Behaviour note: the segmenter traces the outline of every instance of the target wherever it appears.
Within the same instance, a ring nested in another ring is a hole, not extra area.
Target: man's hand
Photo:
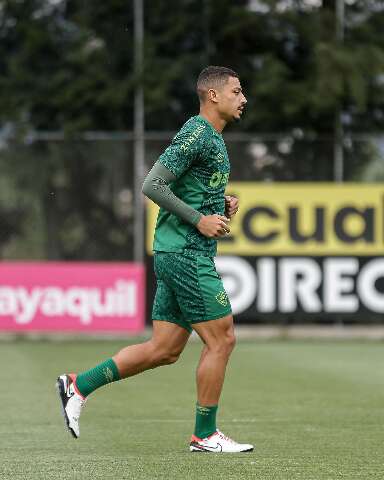
[[[231,219],[232,219],[235,214],[237,213],[239,206],[239,201],[237,197],[231,196],[225,196],[225,215]]]
[[[218,238],[222,236],[227,235],[230,231],[228,224],[229,218],[220,215],[214,214],[215,215],[202,216],[199,222],[196,226],[200,233],[209,238]]]

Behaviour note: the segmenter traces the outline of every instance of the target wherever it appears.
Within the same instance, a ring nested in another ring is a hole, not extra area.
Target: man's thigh
[[[154,328],[155,330],[155,323],[163,322],[163,323],[167,322],[178,326],[188,333],[188,337],[192,330],[191,325],[184,319],[175,294],[171,288],[167,284],[163,279],[157,279],[157,287],[152,312],[152,317]]]
[[[153,325],[152,340],[156,345],[159,348],[174,354],[180,354],[183,350],[190,336],[190,332],[184,328],[174,323],[166,321],[162,321],[154,320]]]

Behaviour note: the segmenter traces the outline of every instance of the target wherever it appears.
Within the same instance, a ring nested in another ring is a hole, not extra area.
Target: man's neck
[[[203,106],[200,110],[199,115],[209,122],[215,130],[219,133],[221,133],[225,127],[227,123],[224,119],[223,119],[215,112],[211,110],[205,109]]]

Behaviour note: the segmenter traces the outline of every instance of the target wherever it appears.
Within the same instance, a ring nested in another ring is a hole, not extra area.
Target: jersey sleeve
[[[201,124],[195,128],[184,131],[180,131],[174,138],[172,142],[169,146],[159,158],[158,161],[167,168],[178,178],[190,168],[193,163],[197,162],[204,151],[205,125]]]

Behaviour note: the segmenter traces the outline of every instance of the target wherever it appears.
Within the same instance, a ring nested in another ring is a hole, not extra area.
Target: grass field
[[[124,341],[68,342],[59,343],[18,341],[11,343],[0,343],[0,405],[0,480],[17,479],[152,479],[306,479],[382,479],[384,475],[384,344],[357,342],[240,342],[233,354],[219,411],[219,427],[239,441],[254,443],[257,447],[253,453],[231,455],[191,454],[187,448],[193,426],[195,397],[194,370],[200,349],[199,343],[190,343],[177,364],[155,370],[99,390],[88,402],[81,419],[81,436],[79,440],[72,439],[65,430],[54,386],[56,376],[66,370],[84,369],[107,357],[124,345]]]

